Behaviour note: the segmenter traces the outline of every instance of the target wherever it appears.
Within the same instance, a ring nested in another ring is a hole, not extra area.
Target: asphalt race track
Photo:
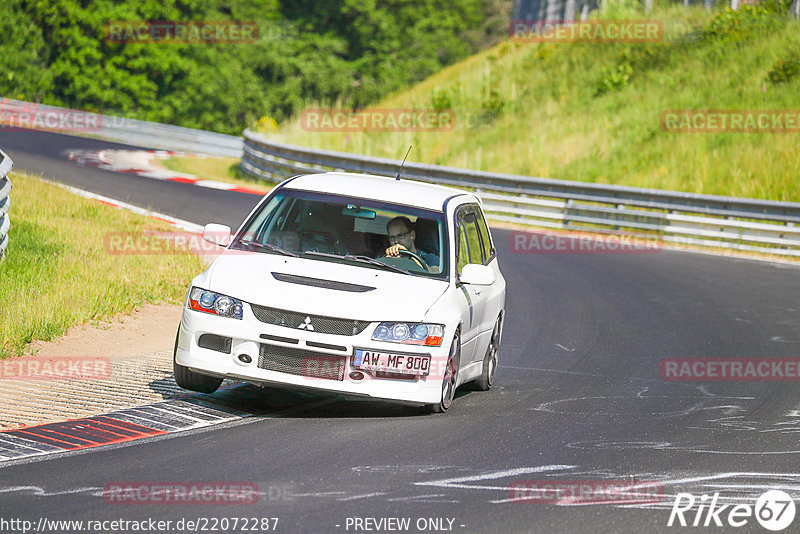
[[[769,532],[752,516],[738,529],[727,525],[732,504],[755,506],[757,497],[769,489],[781,489],[797,500],[800,495],[800,392],[797,381],[663,381],[660,364],[666,358],[797,358],[800,347],[800,269],[789,265],[666,250],[635,254],[525,254],[511,250],[509,230],[492,230],[509,290],[497,385],[489,392],[461,390],[449,413],[427,417],[410,408],[244,387],[215,394],[219,401],[254,415],[213,426],[82,451],[0,463],[0,516],[30,520],[153,520],[172,521],[168,531],[266,532],[264,521],[233,530],[233,518],[278,518],[268,529],[284,533],[401,531],[490,532]],[[0,135],[0,147],[9,153],[16,166],[77,187],[201,224],[216,221],[236,227],[257,201],[256,196],[156,180],[73,165],[63,151],[123,145],[40,132],[13,132]],[[108,498],[107,487],[139,482],[193,482],[244,482],[258,487],[256,503],[233,505],[120,504]],[[558,484],[567,487],[600,480],[613,485],[656,482],[657,493],[639,501],[591,498],[521,499],[519,488]],[[689,527],[667,526],[678,493],[694,494],[698,504],[684,515]],[[715,495],[719,515],[708,518],[701,509],[698,527],[692,527],[702,494]],[[200,521],[199,528],[179,530],[175,525],[180,520]],[[400,531],[388,518],[409,518],[409,528]],[[800,532],[799,517],[784,532]],[[715,517],[726,526],[714,528]]]
[[[15,168],[39,174],[47,179],[60,182],[94,193],[162,213],[173,214],[182,219],[203,224],[210,221],[209,217],[222,224],[236,228],[261,198],[254,195],[230,191],[215,191],[194,186],[188,188],[180,183],[117,173],[93,167],[78,166],[68,160],[67,155],[70,150],[134,149],[141,148],[123,144],[87,138],[81,138],[46,132],[16,130],[8,133],[0,128],[0,146],[13,160]]]

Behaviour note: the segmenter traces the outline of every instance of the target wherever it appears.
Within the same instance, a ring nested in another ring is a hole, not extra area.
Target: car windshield
[[[369,268],[437,278],[446,278],[447,269],[446,238],[443,213],[406,206],[357,198],[287,189],[282,189],[273,196],[249,219],[232,244],[232,248],[270,254],[282,254],[318,260],[354,264]],[[399,255],[387,254],[387,248],[397,244],[401,245]]]

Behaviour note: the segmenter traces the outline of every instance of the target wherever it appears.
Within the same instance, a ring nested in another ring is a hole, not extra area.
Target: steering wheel
[[[424,272],[429,272],[429,267],[425,261],[418,255],[406,249],[399,249],[400,256],[387,256],[385,255],[380,258],[385,263],[399,267],[407,268],[406,265],[422,268]],[[407,256],[403,256],[404,253]]]
[[[417,254],[410,251],[406,249],[399,249],[399,254],[405,254],[409,256],[421,266],[426,272],[429,271],[429,267],[425,261]]]

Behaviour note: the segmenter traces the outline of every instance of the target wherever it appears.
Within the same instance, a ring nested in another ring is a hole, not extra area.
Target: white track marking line
[[[362,499],[368,498],[385,495],[385,492],[377,492],[373,493],[365,494],[361,495],[357,495],[349,497],[337,499],[337,501],[343,502]]]
[[[464,482],[480,481],[485,480],[493,480],[526,474],[568,470],[578,467],[574,465],[548,465],[539,467],[519,468],[499,471],[470,476],[445,479],[423,482],[415,482],[414,485],[425,486],[430,486],[452,488],[479,489],[506,490],[513,489],[507,486],[483,486],[464,484]]]

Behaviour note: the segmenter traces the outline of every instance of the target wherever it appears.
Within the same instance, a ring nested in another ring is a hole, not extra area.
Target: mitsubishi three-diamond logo
[[[314,331],[314,328],[312,324],[311,325],[311,320],[310,316],[307,316],[302,324],[300,324],[297,328],[312,331]]]

